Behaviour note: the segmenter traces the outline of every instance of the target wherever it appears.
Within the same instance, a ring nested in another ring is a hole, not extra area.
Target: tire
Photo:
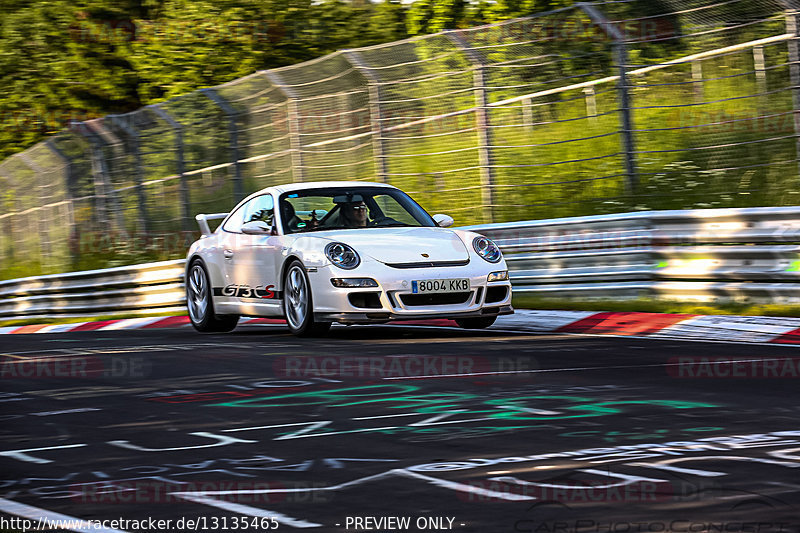
[[[235,328],[240,317],[236,315],[215,315],[210,281],[208,274],[202,262],[196,259],[192,263],[189,269],[186,281],[186,292],[187,306],[191,323],[196,330],[204,333],[219,332],[229,332]]]
[[[305,269],[300,261],[294,259],[285,271],[283,283],[283,301],[284,315],[291,333],[300,337],[307,337],[323,335],[331,328],[331,322],[314,322],[313,302],[310,284]]]
[[[496,320],[497,316],[486,316],[488,317],[467,318],[457,319],[455,320],[458,326],[465,329],[483,329],[487,328],[493,324]]]

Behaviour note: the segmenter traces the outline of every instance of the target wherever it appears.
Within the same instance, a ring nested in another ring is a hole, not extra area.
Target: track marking
[[[71,448],[84,447],[88,445],[84,443],[65,445],[56,446],[24,449],[0,451],[0,456],[4,456],[9,457],[23,461],[41,464],[45,464],[53,462],[52,460],[38,458],[28,455],[27,452]]]

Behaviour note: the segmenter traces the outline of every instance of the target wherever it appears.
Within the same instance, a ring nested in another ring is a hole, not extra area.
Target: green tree
[[[81,21],[77,16],[92,17],[92,8],[78,12],[67,2],[29,3],[8,12],[9,5],[5,3],[0,30],[0,79],[4,89],[0,95],[0,110],[4,126],[0,132],[0,158],[29,146],[43,137],[60,129],[71,120],[103,115],[113,109],[122,110],[133,109],[141,105],[137,95],[138,80],[131,64],[112,44],[96,43],[88,40],[76,29]]]

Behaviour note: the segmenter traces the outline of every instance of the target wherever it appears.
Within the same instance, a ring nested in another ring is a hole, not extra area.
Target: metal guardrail
[[[185,259],[105,269],[0,281],[0,319],[7,320],[27,318],[50,318],[56,316],[92,316],[123,313],[142,314],[161,312],[181,312],[185,301],[183,283]]]
[[[504,251],[515,292],[550,298],[612,299],[639,298],[662,298],[697,301],[731,300],[787,303],[800,301],[800,206],[762,208],[655,211],[521,222],[471,227],[496,241]]]
[[[496,241],[504,252],[510,271],[515,293],[552,298],[606,299],[663,298],[698,301],[743,300],[781,303],[800,302],[800,206],[763,208],[656,211],[543,220],[475,226],[461,228],[480,232]],[[183,285],[184,259],[100,270],[0,281],[0,320],[121,313],[141,314],[183,310],[185,299]]]

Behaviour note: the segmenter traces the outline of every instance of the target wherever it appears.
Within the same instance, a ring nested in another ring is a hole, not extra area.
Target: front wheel
[[[458,319],[455,320],[458,326],[465,329],[483,329],[487,328],[493,324],[496,320],[497,316],[489,316],[487,317],[468,318]]]
[[[209,277],[203,264],[200,260],[195,260],[190,267],[186,283],[186,297],[190,320],[194,328],[201,332],[227,332],[235,329],[240,316],[232,315],[219,316],[215,315],[214,310]]]
[[[330,322],[314,322],[312,294],[309,281],[305,269],[300,261],[294,260],[289,266],[285,274],[283,287],[285,295],[283,299],[284,313],[290,332],[300,337],[321,335],[327,332],[331,326]]]

